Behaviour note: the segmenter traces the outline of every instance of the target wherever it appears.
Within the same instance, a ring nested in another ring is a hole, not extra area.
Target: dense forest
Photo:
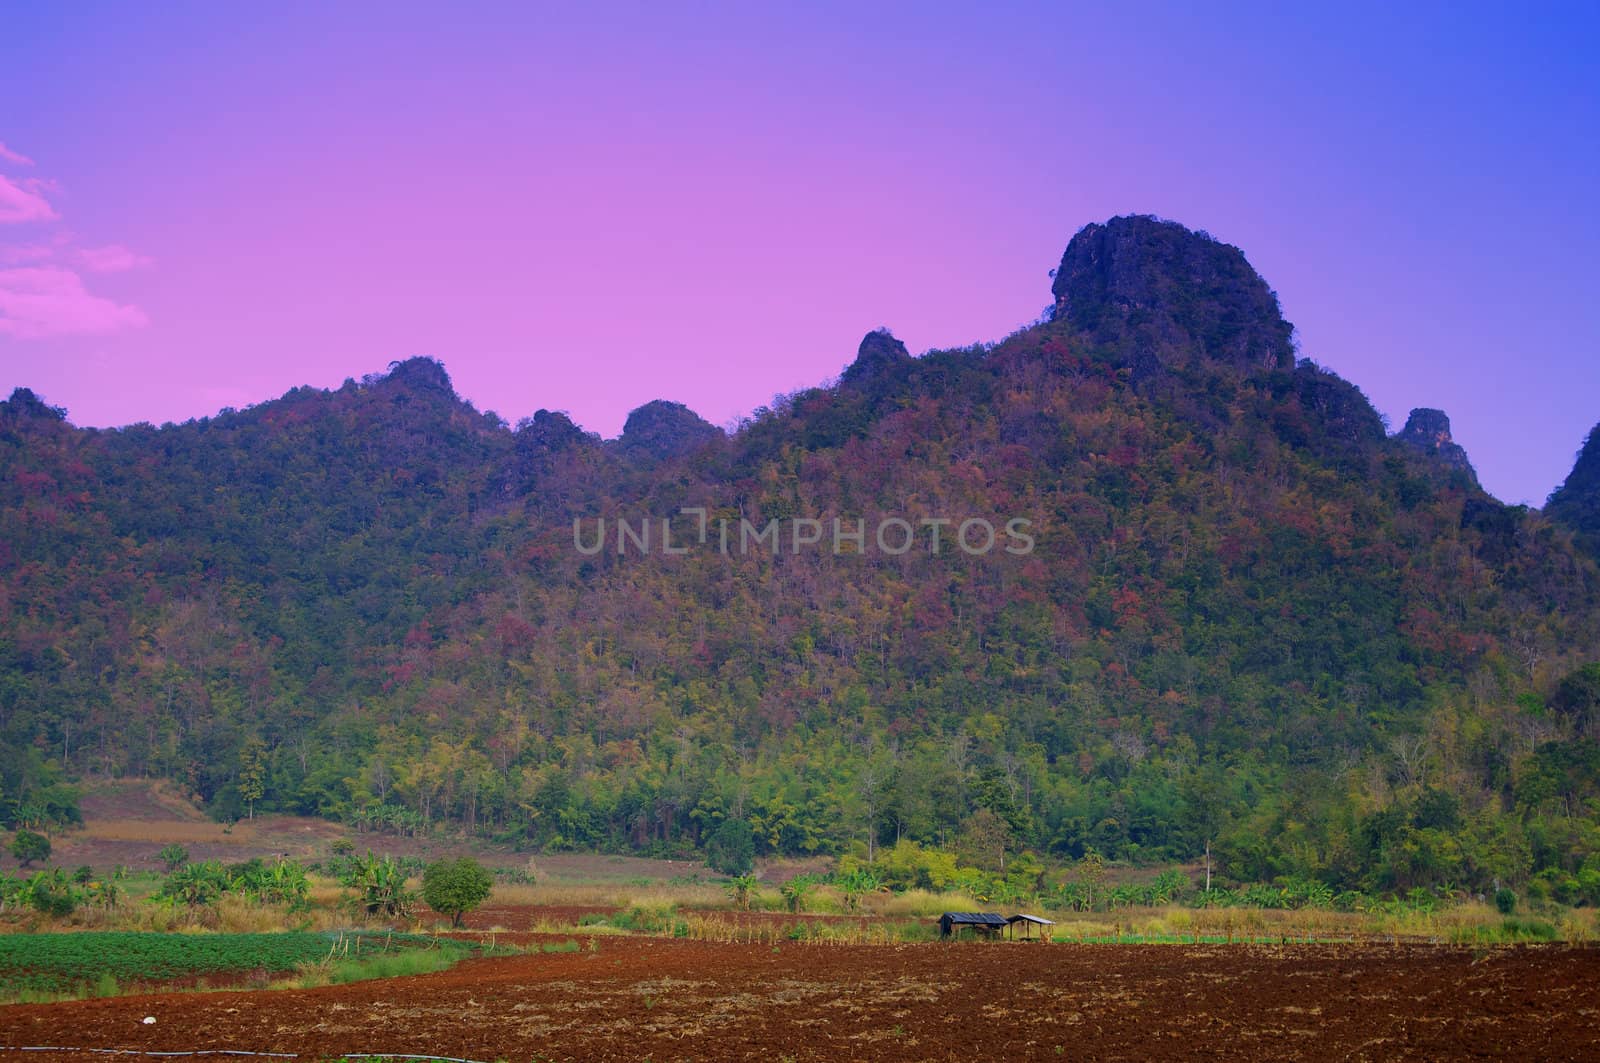
[[[885,329],[870,334],[837,382],[775,400],[728,435],[674,402],[649,403],[609,442],[546,410],[513,425],[458,398],[441,362],[415,357],[332,391],[302,388],[260,405],[178,425],[85,430],[23,387],[0,406],[0,805],[9,824],[71,821],[75,780],[146,774],[182,781],[221,818],[280,810],[346,819],[361,830],[461,830],[544,848],[690,852],[726,821],[746,822],[764,854],[872,853],[903,839],[952,849],[982,866],[1020,852],[1160,863],[1211,852],[1222,876],[1258,882],[1293,874],[1352,889],[1539,881],[1560,894],[1600,880],[1600,602],[1597,442],[1547,512],[1503,505],[1482,491],[1438,410],[1393,435],[1357,388],[1299,355],[1274,295],[1237,249],[1168,222],[1134,216],[1084,228],[1063,255],[1046,320],[994,344],[913,356]],[[832,526],[905,520],[916,544],[902,553],[861,544],[716,549],[716,528]],[[1031,551],[963,550],[951,539],[964,519],[1026,520]],[[655,550],[620,532],[654,526]],[[681,551],[660,549],[666,519]]]

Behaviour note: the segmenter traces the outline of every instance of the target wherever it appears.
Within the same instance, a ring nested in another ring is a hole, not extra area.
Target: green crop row
[[[86,932],[80,933],[0,935],[0,1000],[28,992],[72,992],[113,979],[119,982],[154,983],[177,979],[261,971],[269,975],[287,974],[305,965],[327,961],[342,962],[425,948],[456,952],[470,951],[474,946],[453,940],[378,932],[312,932],[208,934],[166,934],[131,932]]]

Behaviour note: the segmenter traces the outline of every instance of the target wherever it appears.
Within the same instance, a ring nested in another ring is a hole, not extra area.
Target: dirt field
[[[358,1052],[410,1052],[486,1060],[599,1060],[1350,1059],[1600,1059],[1600,949],[1511,946],[1483,953],[1431,946],[1154,946],[987,944],[877,946],[731,945],[643,938],[599,938],[593,951],[474,960],[442,974],[313,990],[179,994],[0,1008],[0,1044],[177,1050],[206,1048],[290,1052],[319,1057]],[[102,1058],[82,1053],[3,1053],[32,1061]]]

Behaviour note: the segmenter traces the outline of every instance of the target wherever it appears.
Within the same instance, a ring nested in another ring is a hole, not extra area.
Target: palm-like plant
[[[753,873],[748,873],[732,877],[724,884],[724,888],[728,893],[738,908],[742,910],[749,910],[751,896],[758,885],[758,877]]]

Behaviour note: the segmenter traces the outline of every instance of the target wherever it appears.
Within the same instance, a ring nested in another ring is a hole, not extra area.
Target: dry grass
[[[955,891],[934,891],[914,889],[898,894],[876,895],[868,901],[868,907],[876,914],[893,917],[922,918],[934,918],[947,911],[967,911],[982,910],[984,905],[966,893]]]
[[[662,905],[686,907],[719,907],[728,904],[727,893],[718,885],[657,885],[541,883],[537,884],[496,884],[487,903],[500,906],[627,908],[636,906],[647,907]]]
[[[311,884],[308,896],[309,902],[315,907],[333,907],[338,905],[348,892],[335,879],[315,874],[307,876]]]
[[[1432,912],[1356,913],[1316,909],[1282,910],[1232,908],[1194,909],[1174,906],[1154,909],[1138,908],[1096,913],[1056,912],[1047,913],[1058,922],[1053,935],[1056,941],[1094,940],[1125,936],[1180,940],[1217,939],[1232,941],[1271,940],[1427,941],[1442,943],[1470,939],[1476,934],[1493,935],[1505,918],[1487,904],[1469,903]],[[1589,941],[1596,931],[1592,920],[1585,931],[1581,914],[1573,911],[1560,924],[1563,939]]]
[[[1589,944],[1600,940],[1600,913],[1593,910],[1572,910],[1563,914],[1558,923],[1559,937],[1566,942]]]
[[[192,844],[202,843],[236,845],[254,845],[258,843],[254,826],[241,823],[225,830],[223,825],[215,822],[170,820],[158,821],[131,819],[96,819],[88,822],[74,834],[86,840],[145,842],[158,846],[169,843]]]

